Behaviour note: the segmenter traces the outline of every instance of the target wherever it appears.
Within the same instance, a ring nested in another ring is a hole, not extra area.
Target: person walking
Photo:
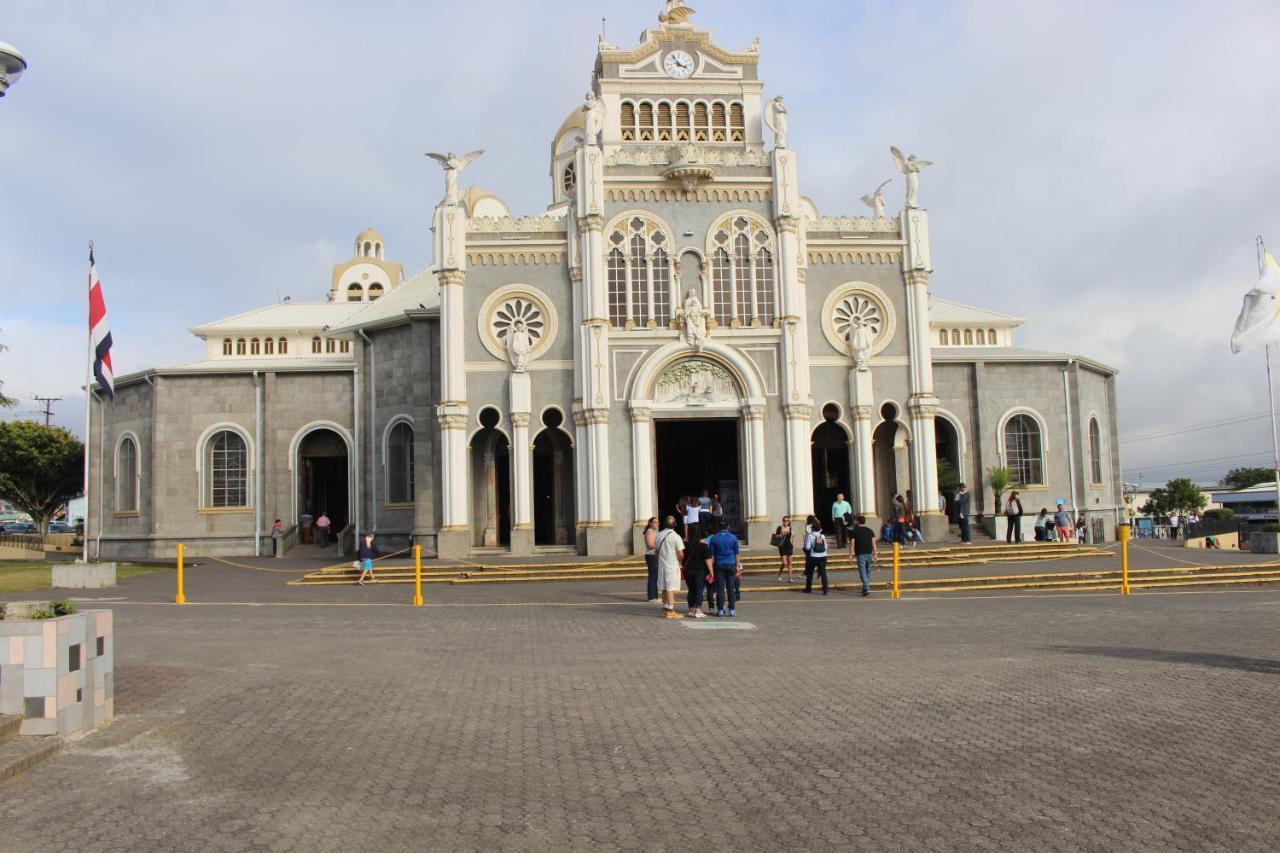
[[[704,488],[697,500],[698,510],[698,518],[699,530],[704,533],[715,533],[717,528],[713,527],[711,514],[712,504],[712,500],[709,491]]]
[[[848,527],[851,521],[852,508],[843,493],[838,493],[831,509],[831,515],[836,533],[838,546],[842,548],[847,544],[848,536]]]
[[[716,587],[716,608],[718,617],[736,617],[736,607],[738,592],[737,583],[741,573],[741,564],[739,558],[739,544],[737,536],[728,530],[727,522],[722,521],[720,529],[707,541],[713,562]]]
[[[324,510],[315,521],[315,526],[317,545],[321,548],[327,548],[329,540],[329,534],[331,526],[331,521]]]
[[[1065,504],[1058,502],[1055,514],[1056,535],[1059,542],[1072,542],[1074,526],[1071,520],[1070,515],[1065,508]]]
[[[651,603],[659,600],[658,589],[658,564],[656,546],[656,539],[659,529],[658,517],[650,517],[646,523],[643,534],[645,546],[645,560],[647,572],[646,600]]]
[[[1170,531],[1169,538],[1172,540],[1179,540],[1180,517],[1176,511],[1169,514],[1169,527]]]
[[[366,577],[370,580],[376,580],[373,571],[373,561],[379,554],[374,543],[374,534],[366,533],[363,538],[362,544],[357,553],[357,562],[360,568],[360,574],[357,580],[357,585],[364,586]]]
[[[724,507],[721,501],[718,493],[712,496],[711,511],[711,532],[718,531],[720,522],[724,519]]]
[[[698,538],[699,528],[700,508],[698,502],[690,498],[685,498],[685,512],[684,521],[685,533],[684,538],[688,541]]]
[[[687,544],[683,568],[684,576],[688,592],[687,598],[688,616],[697,619],[707,618],[707,614],[702,609],[704,601],[709,597],[710,584],[714,579],[713,565],[708,544],[709,535]]]
[[[675,597],[680,588],[681,570],[685,555],[685,543],[676,529],[677,521],[675,516],[668,515],[666,519],[666,528],[657,535],[655,542],[659,568],[658,587],[662,597],[664,618],[673,619],[684,618],[675,608]]]
[[[855,561],[858,569],[861,586],[861,595],[865,597],[870,594],[870,575],[873,562],[878,550],[875,531],[866,525],[866,518],[860,515],[854,519],[855,523],[851,531],[849,549],[850,558]]]
[[[776,530],[773,538],[779,553],[780,563],[778,581],[782,581],[784,571],[786,574],[786,583],[793,583],[792,557],[794,548],[793,533],[789,516],[784,516],[779,526]]]
[[[1005,512],[1007,528],[1006,533],[1006,543],[1022,543],[1022,518],[1024,513],[1022,504],[1017,491],[1011,491],[1005,507]]]
[[[970,511],[972,496],[968,491],[966,484],[962,482],[958,486],[955,498],[955,509],[961,537],[962,544],[972,544],[970,521]]]
[[[301,544],[312,544],[314,540],[314,517],[308,512],[303,512],[299,518],[299,540]]]
[[[811,593],[815,571],[821,576],[822,592],[824,596],[828,594],[827,553],[827,541],[820,525],[815,523],[810,529],[806,537],[806,550],[808,554],[804,593]]]
[[[894,541],[904,545],[907,543],[906,529],[907,513],[906,503],[904,499],[901,495],[896,495],[893,500],[891,512],[893,521],[893,535]]]
[[[273,557],[279,559],[282,555],[282,543],[283,531],[281,519],[276,518],[271,530],[272,549]]]

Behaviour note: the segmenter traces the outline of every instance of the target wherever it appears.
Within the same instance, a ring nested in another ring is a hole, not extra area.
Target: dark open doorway
[[[568,435],[560,429],[563,417],[557,410],[551,409],[544,414],[543,422],[546,426],[533,441],[534,539],[536,545],[572,545],[576,531],[574,508],[574,467],[573,450]]]
[[[474,434],[471,443],[472,482],[473,494],[473,545],[481,547],[509,547],[511,526],[510,445],[506,435],[496,428],[500,416],[493,408],[487,408],[480,413],[481,430]]]
[[[307,514],[317,519],[322,513],[327,514],[331,522],[331,530],[334,536],[346,527],[349,521],[348,490],[348,460],[346,443],[340,435],[330,429],[318,429],[305,436],[298,448],[297,483],[299,492],[299,515]]]
[[[861,503],[852,495],[850,472],[849,435],[844,427],[837,422],[838,410],[829,403],[824,409],[824,422],[815,429],[811,438],[814,509],[825,531],[834,532],[834,522],[830,510],[841,493],[856,511]]]
[[[740,492],[739,421],[735,419],[672,419],[655,421],[656,475],[658,506],[654,512],[661,517],[675,513],[675,505],[682,496],[697,497],[703,489],[720,494],[730,528],[742,535]],[[637,515],[648,515],[648,510],[641,508]]]

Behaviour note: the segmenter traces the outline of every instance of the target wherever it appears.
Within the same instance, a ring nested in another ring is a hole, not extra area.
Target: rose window
[[[834,309],[833,322],[838,336],[843,340],[848,341],[856,317],[868,327],[874,338],[878,338],[884,329],[885,321],[883,312],[878,303],[867,297],[857,294],[853,294],[840,301]]]
[[[529,334],[532,343],[536,344],[542,338],[545,322],[541,308],[529,298],[518,297],[506,301],[495,310],[492,323],[494,335],[500,343],[505,344],[507,335],[516,320],[522,321]]]

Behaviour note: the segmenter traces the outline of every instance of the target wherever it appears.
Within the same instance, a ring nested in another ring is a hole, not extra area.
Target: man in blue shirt
[[[728,522],[722,520],[719,525],[719,531],[708,541],[715,571],[717,617],[736,617],[736,596],[735,581],[740,571],[739,552],[739,544],[737,536],[728,530]]]

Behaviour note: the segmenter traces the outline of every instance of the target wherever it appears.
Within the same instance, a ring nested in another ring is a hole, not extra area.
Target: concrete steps
[[[62,745],[57,737],[47,736],[19,736],[22,719],[19,715],[0,715],[0,785],[16,777],[31,767],[52,756]]]

